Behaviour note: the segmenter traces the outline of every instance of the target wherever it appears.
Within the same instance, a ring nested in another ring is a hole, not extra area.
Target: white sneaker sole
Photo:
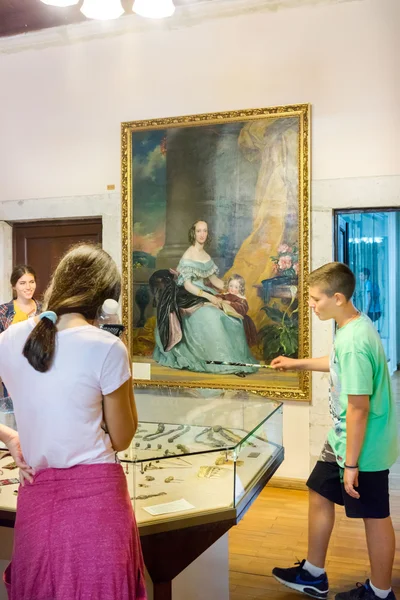
[[[274,578],[279,582],[284,585],[294,590],[307,595],[313,598],[318,598],[316,599],[324,600],[328,598],[329,589],[321,592],[318,588],[314,588],[310,585],[297,584],[288,582],[280,578],[273,574]],[[305,591],[309,589],[311,591]]]

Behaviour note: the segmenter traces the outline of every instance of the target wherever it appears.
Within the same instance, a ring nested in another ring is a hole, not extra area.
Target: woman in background
[[[70,250],[58,265],[45,296],[46,311],[37,317],[19,323],[0,334],[0,374],[12,395],[22,453],[27,466],[21,476],[33,474],[33,482],[19,489],[12,560],[4,575],[10,600],[31,600],[35,598],[58,600],[145,600],[144,568],[138,532],[123,470],[115,453],[128,447],[138,425],[128,354],[124,344],[115,336],[92,325],[98,309],[108,297],[118,300],[121,286],[119,273],[114,262],[106,252],[95,246],[84,244]],[[16,447],[16,436],[11,436],[10,445]]]
[[[13,299],[9,302],[0,305],[0,334],[12,324],[26,320],[30,317],[40,313],[41,307],[39,303],[33,298],[36,288],[36,274],[32,267],[28,265],[17,265],[11,273],[10,282],[13,292]],[[12,404],[7,391],[3,383],[3,388],[1,394],[4,398],[8,398],[8,404],[7,409],[12,411]]]
[[[10,278],[10,282],[13,292],[13,298],[10,302],[0,305],[0,333],[7,329],[10,325],[27,319],[39,313],[41,308],[39,303],[34,299],[34,295],[36,288],[36,274],[32,267],[28,265],[18,265],[13,270]]]

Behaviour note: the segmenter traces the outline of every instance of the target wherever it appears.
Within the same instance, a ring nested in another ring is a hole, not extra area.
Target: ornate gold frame
[[[300,126],[299,143],[299,247],[302,267],[299,276],[299,308],[299,357],[308,357],[310,353],[310,313],[308,307],[308,290],[307,277],[310,266],[310,116],[311,108],[309,104],[298,104],[285,106],[193,115],[127,122],[121,123],[121,162],[122,172],[121,185],[122,207],[122,313],[123,321],[127,328],[129,346],[131,350],[131,326],[133,314],[133,301],[131,296],[133,273],[131,262],[132,250],[132,224],[133,220],[132,191],[132,131],[170,127],[200,126],[234,121],[259,119],[265,117],[298,117]],[[284,400],[296,400],[306,402],[310,400],[311,379],[309,372],[301,372],[299,376],[299,387],[265,387],[261,389],[256,385],[247,384],[241,385],[227,384],[219,382],[210,382],[206,387],[217,388],[243,389],[256,392],[263,396]],[[196,382],[183,380],[178,382],[165,381],[137,380],[135,384],[159,387],[203,387]]]

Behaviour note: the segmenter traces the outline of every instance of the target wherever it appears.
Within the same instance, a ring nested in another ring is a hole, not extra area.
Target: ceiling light
[[[47,5],[55,6],[60,7],[66,7],[78,4],[79,0],[41,0],[41,2]]]
[[[85,0],[80,10],[84,16],[90,19],[106,20],[118,18],[125,13],[120,0]]]
[[[163,18],[172,16],[175,11],[175,7],[172,0],[135,0],[132,10],[137,14],[144,17],[151,18]]]

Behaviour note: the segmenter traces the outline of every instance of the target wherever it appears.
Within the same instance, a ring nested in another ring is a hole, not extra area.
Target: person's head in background
[[[347,265],[337,262],[331,262],[313,271],[309,276],[309,304],[320,320],[336,319],[340,321],[342,314],[350,309],[354,309],[352,298],[355,288],[356,283],[354,274]]]
[[[29,302],[33,298],[36,288],[36,274],[32,267],[28,265],[16,265],[11,273],[10,282],[13,292],[13,299],[25,303]]]
[[[370,279],[370,273],[371,275],[370,269],[366,268],[361,269],[361,270],[359,275],[362,282],[366,281]]]
[[[99,308],[107,298],[119,300],[121,289],[121,278],[114,260],[98,245],[84,243],[72,247],[62,258],[55,271],[44,296],[43,310],[56,312],[57,319],[54,324],[49,318],[41,319],[30,335],[25,345],[24,354],[32,366],[40,372],[45,372],[50,368],[55,351],[56,322],[64,315],[73,313],[81,315],[89,322],[93,321]]]

